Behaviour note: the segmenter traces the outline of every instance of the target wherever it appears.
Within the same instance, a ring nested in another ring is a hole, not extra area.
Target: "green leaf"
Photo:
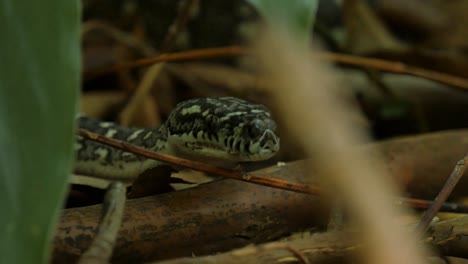
[[[51,241],[63,202],[67,180],[71,171],[74,136],[74,118],[77,107],[76,101],[79,88],[80,60],[79,23],[79,0],[28,1],[24,0],[2,0],[0,4],[0,59],[0,144],[1,148],[0,157],[0,263],[48,263]]]
[[[278,28],[278,27],[282,30],[291,34],[299,40],[308,44],[318,5],[318,0],[247,0],[252,4],[271,26]]]

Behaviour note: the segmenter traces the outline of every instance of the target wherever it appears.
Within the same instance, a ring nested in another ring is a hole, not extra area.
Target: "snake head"
[[[280,141],[275,132],[276,126],[268,109],[262,105],[254,104],[234,97],[222,97],[220,98],[202,98],[185,101],[177,105],[169,117],[165,124],[168,131],[168,145],[176,155],[192,159],[207,161],[213,160],[231,163],[266,160],[273,156],[279,151]]]
[[[247,114],[244,117],[245,122],[240,126],[239,131],[235,131],[234,135],[228,139],[228,143],[227,146],[231,152],[240,154],[241,156],[246,155],[244,161],[250,161],[265,160],[273,156],[279,151],[280,143],[279,138],[275,135],[276,126],[275,122],[270,117],[270,113],[265,109],[263,113]]]

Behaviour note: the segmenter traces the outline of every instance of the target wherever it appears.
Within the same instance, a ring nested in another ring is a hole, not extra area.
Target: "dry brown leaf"
[[[387,30],[385,26],[368,5],[367,1],[359,0],[349,0],[344,2],[344,18],[346,30],[346,49],[356,54],[369,54],[384,50],[401,51],[407,49],[408,46],[398,40]]]
[[[133,95],[126,106],[122,111],[119,118],[122,125],[145,126],[153,127],[159,125],[161,122],[155,102],[152,98],[150,91],[166,63],[156,63],[147,70]]]
[[[80,112],[88,116],[96,118],[101,118],[107,114],[108,114],[111,109],[116,106],[122,103],[126,98],[125,93],[116,91],[96,91],[92,92],[87,92],[82,95],[80,101]]]

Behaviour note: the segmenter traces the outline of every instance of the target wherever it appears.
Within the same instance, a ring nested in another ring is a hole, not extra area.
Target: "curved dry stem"
[[[444,84],[463,89],[468,89],[468,80],[464,78],[404,64],[404,63],[385,60],[372,58],[367,58],[358,56],[327,52],[312,53],[312,57],[317,59],[340,63],[348,65],[352,65],[384,71],[415,76],[438,82]],[[228,47],[211,48],[164,54],[154,57],[150,57],[138,60],[120,64],[110,67],[96,70],[96,71],[85,73],[85,79],[90,79],[97,76],[132,68],[146,66],[156,63],[163,62],[171,62],[228,57],[233,57],[251,55],[252,50],[237,46],[226,46]]]
[[[396,187],[377,160],[372,160],[352,147],[364,142],[365,135],[350,124],[349,114],[355,111],[338,94],[339,90],[332,73],[315,61],[308,59],[308,52],[280,32],[267,32],[258,44],[257,49],[261,64],[274,85],[271,90],[275,97],[286,124],[295,137],[301,139],[308,155],[314,158],[314,169],[325,179],[329,181],[330,187],[335,189],[329,191],[347,207],[364,235],[362,239],[370,246],[365,252],[368,263],[424,263],[424,251],[414,235],[401,228],[394,220],[403,212],[392,206],[392,199],[396,194]]]

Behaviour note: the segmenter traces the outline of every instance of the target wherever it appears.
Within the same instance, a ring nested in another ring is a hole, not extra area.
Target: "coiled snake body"
[[[189,159],[201,161],[220,166],[230,166],[240,162],[265,160],[275,155],[279,148],[280,139],[275,134],[276,124],[271,118],[270,112],[263,106],[232,97],[222,97],[220,98],[201,98],[193,99],[179,103],[170,114],[166,122],[158,128],[133,128],[123,127],[111,122],[104,122],[84,117],[79,117],[79,127],[112,138],[125,141],[151,150],[170,154]],[[112,180],[131,181],[146,170],[161,165],[159,161],[149,159],[86,139],[78,136],[75,147],[76,154],[75,173]]]

